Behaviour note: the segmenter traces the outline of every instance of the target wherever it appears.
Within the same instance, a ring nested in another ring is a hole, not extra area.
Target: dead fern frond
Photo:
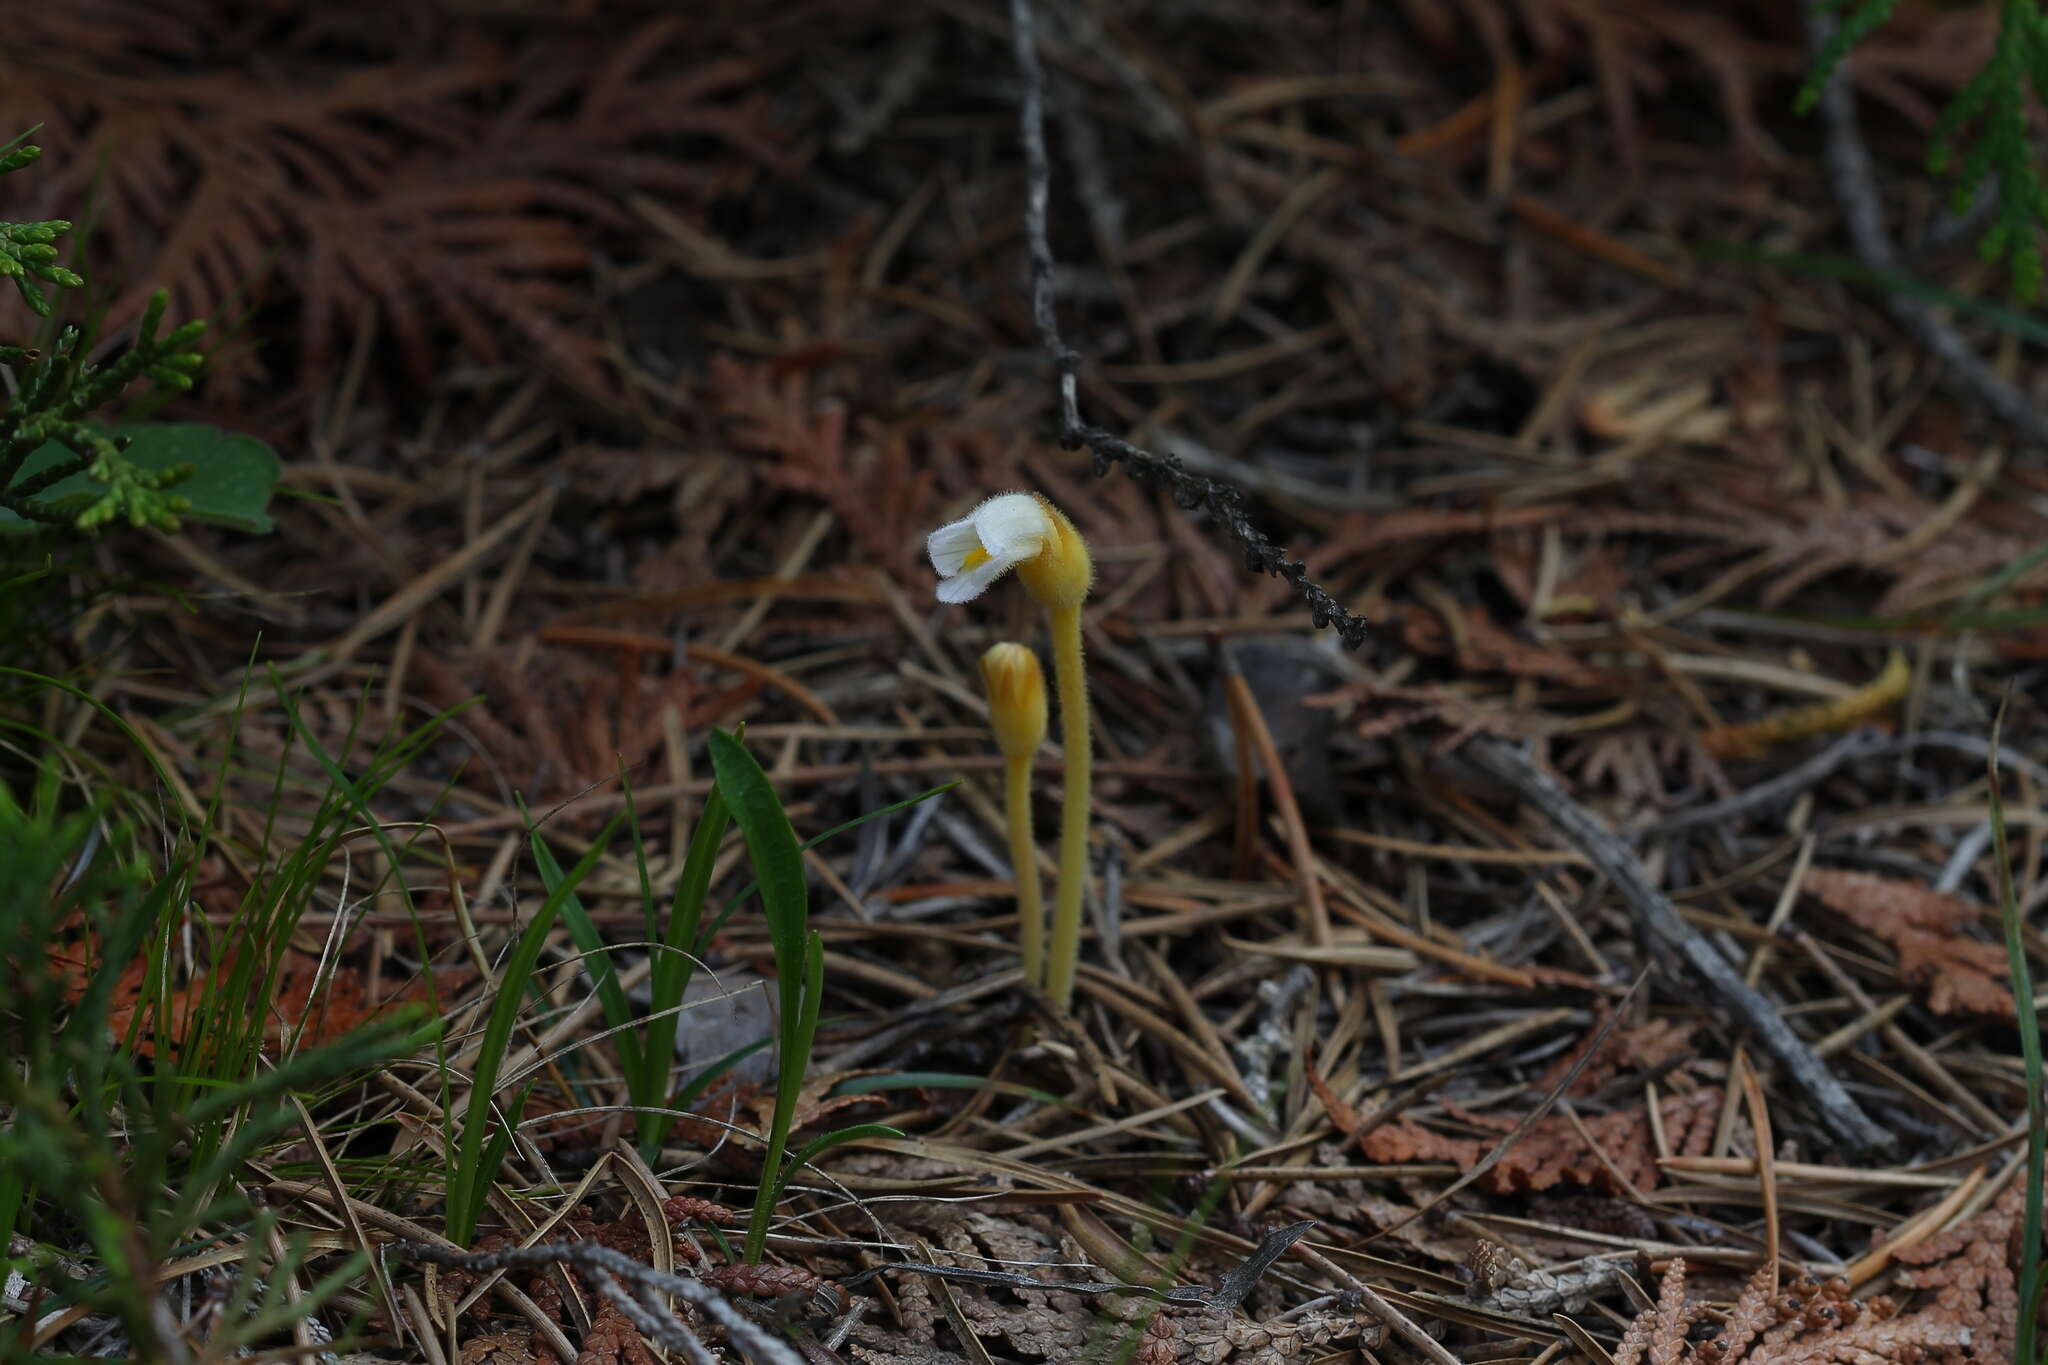
[[[1895,949],[1900,977],[1921,989],[1929,1007],[1937,1014],[1964,1012],[2015,1018],[2014,1000],[2008,985],[2009,965],[2002,946],[1968,936],[1966,927],[1976,922],[1980,912],[1968,902],[1909,881],[1838,869],[1813,868],[1802,883],[1803,891]]]
[[[1564,1184],[1649,1193],[1660,1179],[1654,1135],[1646,1105],[1577,1119],[1555,1114],[1542,1118],[1479,1179],[1479,1187],[1501,1194],[1548,1190]],[[1360,1150],[1367,1160],[1377,1162],[1448,1161],[1468,1171],[1489,1151],[1493,1142],[1445,1135],[1406,1118],[1376,1127],[1360,1141]],[[1710,1145],[1720,1093],[1703,1089],[1662,1099],[1658,1114],[1674,1155],[1699,1155]],[[1446,1100],[1445,1113],[1479,1128],[1507,1133],[1518,1124],[1518,1116],[1476,1114]]]
[[[1992,1207],[1955,1228],[1896,1254],[1907,1268],[1900,1277],[1908,1288],[1935,1290],[1932,1300],[1905,1312],[1888,1297],[1852,1298],[1846,1281],[1816,1282],[1802,1275],[1779,1293],[1775,1263],[1757,1270],[1713,1337],[1702,1341],[1689,1340],[1690,1324],[1704,1312],[1704,1304],[1684,1305],[1685,1263],[1674,1258],[1662,1282],[1658,1303],[1634,1319],[1615,1354],[1616,1365],[1832,1365],[1992,1365],[2010,1360],[2019,1308],[2016,1268],[2024,1182],[2015,1181]]]

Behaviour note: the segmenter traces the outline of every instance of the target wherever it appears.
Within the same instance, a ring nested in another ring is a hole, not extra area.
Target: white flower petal
[[[927,550],[935,569],[942,578],[950,578],[961,572],[967,558],[972,551],[982,548],[982,543],[976,531],[973,519],[969,518],[946,525],[929,534]]]
[[[977,507],[971,519],[981,544],[990,554],[999,558],[1027,559],[1037,554],[1054,534],[1054,528],[1041,503],[1029,494],[1009,493],[990,498]]]
[[[940,601],[948,603],[963,603],[978,597],[1002,575],[1029,555],[1011,555],[992,557],[971,569],[943,579],[937,584],[937,596]]]

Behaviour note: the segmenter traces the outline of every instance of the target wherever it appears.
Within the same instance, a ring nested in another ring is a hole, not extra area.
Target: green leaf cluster
[[[176,532],[184,515],[266,530],[263,509],[276,478],[276,456],[248,437],[232,438],[267,455],[267,479],[223,432],[208,440],[191,436],[208,428],[111,427],[87,420],[142,382],[156,398],[189,391],[206,359],[197,346],[208,325],[199,319],[163,331],[167,295],[155,293],[128,349],[109,363],[87,363],[80,329],[66,325],[48,348],[0,342],[0,364],[21,372],[17,391],[0,403],[0,532],[41,526],[89,532],[118,522]],[[40,319],[52,315],[52,294],[41,287],[78,288],[84,281],[57,263],[57,238],[72,227],[64,220],[0,223],[0,277],[12,278],[23,300]],[[33,163],[41,153],[22,136],[0,151],[0,176]],[[237,470],[224,500],[194,477],[218,458]],[[183,433],[176,445],[188,458],[150,458],[145,451],[166,445],[160,430]]]
[[[1996,175],[1996,198],[1991,219],[1979,241],[1979,252],[1987,262],[2007,261],[2016,294],[2030,304],[2039,293],[2045,267],[2038,233],[2048,221],[2048,199],[2029,128],[2029,107],[2034,97],[2048,98],[2048,20],[2038,0],[2001,0],[2001,26],[1989,61],[1959,91],[1941,115],[1931,136],[1928,163],[1931,174],[1952,177],[1952,210],[1963,213],[1988,179]],[[1824,85],[1850,51],[1891,17],[1899,0],[1839,0],[1843,18],[1835,34],[1819,53],[1798,97],[1801,112],[1812,109]]]

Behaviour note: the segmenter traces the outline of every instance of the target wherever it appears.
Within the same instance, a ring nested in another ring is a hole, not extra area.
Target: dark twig
[[[1131,476],[1149,485],[1166,487],[1182,510],[1206,509],[1241,547],[1248,567],[1283,579],[1305,599],[1316,627],[1334,627],[1346,645],[1355,649],[1365,641],[1367,622],[1343,609],[1327,591],[1308,577],[1305,564],[1288,558],[1283,548],[1265,537],[1250,521],[1241,489],[1189,473],[1175,455],[1151,453],[1103,428],[1083,423],[1078,406],[1078,373],[1082,358],[1061,339],[1054,309],[1054,264],[1047,231],[1050,172],[1043,127],[1045,79],[1037,56],[1032,0],[1011,0],[1015,57],[1021,78],[1020,125],[1027,170],[1026,227],[1033,320],[1038,341],[1050,357],[1059,376],[1060,441],[1067,450],[1087,448],[1094,454],[1096,477],[1105,477],[1113,464],[1122,463]]]
[[[1818,102],[1825,133],[1825,159],[1833,194],[1843,211],[1853,249],[1864,266],[1876,272],[1897,271],[1898,253],[1885,228],[1874,169],[1858,126],[1853,91],[1839,65],[1822,88]],[[1928,304],[1896,291],[1886,290],[1884,304],[1900,327],[1945,365],[1955,388],[1981,403],[2031,445],[2048,448],[2048,421],[2019,390],[2002,380]],[[1819,54],[1836,32],[1837,21],[1826,0],[1805,0],[1804,9],[1809,51]]]
[[[1631,839],[1671,834],[1765,812],[1792,801],[1806,790],[1827,780],[1841,766],[1856,759],[1881,755],[1891,747],[1890,737],[1873,730],[1859,730],[1849,733],[1801,763],[1724,800],[1682,810],[1629,833]]]
[[[1620,892],[1639,926],[1651,939],[1690,968],[1779,1063],[1814,1106],[1823,1125],[1851,1152],[1861,1157],[1890,1148],[1892,1136],[1863,1113],[1810,1047],[1793,1032],[1773,1007],[1707,939],[1691,930],[1669,899],[1656,889],[1625,842],[1565,793],[1558,783],[1511,744],[1483,737],[1469,742],[1460,752],[1465,759],[1539,809]]]
[[[1925,731],[1903,736],[1889,736],[1874,730],[1860,730],[1849,733],[1803,762],[1728,799],[1680,811],[1629,833],[1631,840],[1674,833],[1763,813],[1791,801],[1804,791],[1828,779],[1840,767],[1854,761],[1929,748],[1948,749],[1982,761],[1989,758],[1993,749],[1983,738],[1963,732]],[[2048,785],[2048,767],[2006,747],[1997,749],[1999,760],[2037,781]]]

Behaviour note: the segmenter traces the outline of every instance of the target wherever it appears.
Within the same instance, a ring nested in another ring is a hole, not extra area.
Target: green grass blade
[[[459,1246],[468,1246],[473,1239],[489,1183],[496,1171],[483,1169],[484,1144],[489,1124],[492,1094],[529,981],[564,902],[593,869],[622,817],[616,815],[560,884],[547,897],[517,941],[503,969],[473,1071],[469,1101],[456,1152],[447,1195],[446,1235]]]
[[[603,937],[573,888],[561,901],[560,916],[578,950],[599,999],[608,1028],[618,1031],[611,1036],[629,1087],[638,1103],[647,1068],[639,1045],[630,1028],[635,1016],[616,972]],[[546,891],[551,895],[564,883],[564,872],[536,828],[529,835],[531,850]],[[593,849],[602,856],[602,844]]]
[[[744,837],[755,872],[777,967],[790,966],[781,983],[782,999],[790,1018],[796,1017],[808,912],[807,883],[799,844],[778,796],[757,761],[732,737],[714,730],[708,740],[719,789]]]
[[[2044,1067],[2039,1018],[2033,1004],[2034,990],[2022,932],[2022,919],[2012,877],[1997,761],[2003,705],[1991,736],[1987,797],[1994,846],[2001,914],[2008,954],[2025,1077],[2028,1115],[2028,1143],[2023,1212],[2022,1258],[2017,1282],[2023,1294],[2015,1340],[2015,1361],[2020,1365],[2034,1365],[2039,1357],[2036,1340],[2044,1278],[2041,1254],[2044,1213],[2044,1178],[2048,1178],[2048,1113],[2044,1113]]]
[[[1701,259],[1736,262],[1866,286],[1948,308],[1983,321],[2028,342],[2048,345],[2048,324],[2026,314],[1958,292],[1901,271],[1875,269],[1851,259],[1819,253],[1786,253],[1769,251],[1734,242],[1710,242],[1699,245],[1694,251]]]
[[[2004,568],[1991,575],[1969,590],[1945,624],[1951,629],[1956,629],[1955,621],[1965,618],[1984,603],[1990,600],[2048,561],[2048,544],[2043,544],[2022,555]]]
[[[835,1147],[857,1141],[873,1138],[903,1138],[903,1131],[881,1123],[862,1123],[822,1135],[807,1144],[790,1157],[779,1176],[773,1196],[769,1201],[771,1207],[778,1203],[790,1179],[816,1157]]]
[[[958,786],[959,782],[955,780],[853,818],[829,829],[799,845],[801,851],[809,851],[835,836],[861,826],[869,821],[913,806]],[[759,890],[759,880],[746,885],[725,904],[712,928],[714,934],[721,930],[742,904]]]
[[[730,822],[730,812],[715,786],[706,801],[691,841],[660,938],[672,951],[656,953],[649,975],[651,1014],[643,1045],[648,1072],[659,1066],[664,1081],[669,1074],[680,1016],[676,1013],[686,994],[695,966],[694,955],[699,952],[702,921],[718,851]],[[638,1127],[642,1155],[651,1162],[675,1122],[672,1114],[647,1112],[639,1116]],[[666,1096],[635,1097],[635,1103],[654,1109],[685,1108],[683,1104],[666,1104]]]
[[[183,1191],[166,1224],[173,1229],[195,1228],[214,1195],[273,1134],[293,1122],[296,1114],[282,1104],[283,1097],[337,1078],[359,1076],[396,1057],[419,1051],[439,1029],[439,1023],[415,1007],[404,1007],[368,1021],[338,1040],[298,1055],[245,1081],[217,1088],[183,1114],[185,1128],[199,1131],[239,1114],[240,1119],[207,1160],[182,1179]]]
[[[808,891],[800,847],[780,801],[761,767],[736,739],[714,730],[708,739],[718,786],[745,840],[760,889],[778,977],[780,1004],[778,1031],[781,1051],[777,1097],[754,1212],[746,1239],[745,1260],[759,1262],[773,1205],[771,1194],[783,1156],[808,1055],[807,1017],[814,1028],[817,1011],[815,998],[806,1006],[806,983],[822,974],[821,953],[812,950],[816,935],[808,933]]]
[[[645,937],[648,942],[661,942],[661,930],[648,865],[629,773],[621,760],[619,777],[626,815],[626,827],[631,845],[640,892]]]

